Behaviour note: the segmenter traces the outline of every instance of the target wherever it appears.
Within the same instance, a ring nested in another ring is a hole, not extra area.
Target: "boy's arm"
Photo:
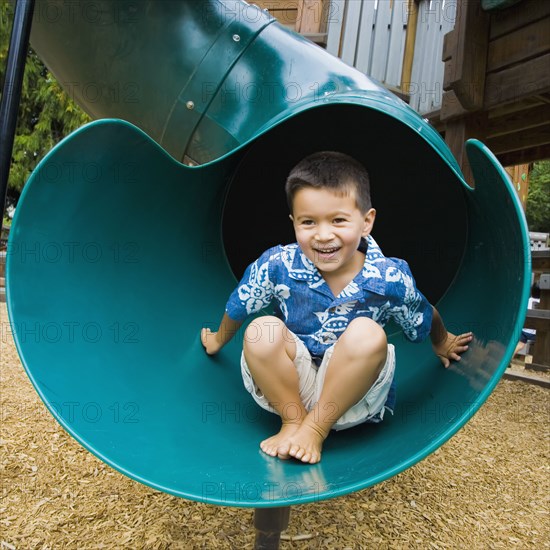
[[[433,315],[430,336],[434,352],[440,359],[447,369],[450,365],[451,360],[460,361],[460,354],[464,352],[468,349],[468,344],[473,338],[473,332],[464,333],[458,336],[448,332],[439,313],[433,305]]]
[[[242,324],[242,321],[236,321],[232,319],[225,312],[217,332],[213,332],[208,328],[202,328],[201,333],[201,341],[205,349],[207,354],[212,355],[218,353],[223,346],[228,343],[237,332]]]

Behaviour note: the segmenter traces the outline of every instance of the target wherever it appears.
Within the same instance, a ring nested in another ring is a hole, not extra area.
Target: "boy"
[[[306,157],[292,169],[286,183],[286,191],[297,243],[273,247],[248,267],[241,281],[230,297],[218,331],[202,328],[201,340],[208,354],[215,354],[229,341],[247,317],[272,304],[275,315],[256,318],[245,330],[241,367],[245,386],[259,405],[281,416],[281,431],[260,443],[261,450],[271,456],[287,459],[291,457],[312,464],[320,461],[322,444],[332,429],[345,429],[363,422],[381,422],[386,408],[393,413],[395,355],[393,345],[388,344],[383,327],[391,317],[400,325],[410,340],[419,342],[430,335],[434,351],[446,367],[468,349],[472,333],[455,336],[447,332],[437,311],[417,289],[406,261],[384,257],[371,235],[376,213],[371,205],[368,173],[358,161],[339,152],[319,152]]]

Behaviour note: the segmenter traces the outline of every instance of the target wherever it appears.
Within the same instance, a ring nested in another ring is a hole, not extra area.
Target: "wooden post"
[[[296,31],[302,34],[315,34],[321,32],[321,25],[323,10],[323,0],[301,0],[298,4],[298,9],[296,25]]]
[[[445,140],[451,151],[459,164],[466,180],[470,186],[474,187],[475,184],[470,166],[468,160],[465,147],[465,142],[469,139],[475,138],[483,140],[486,132],[487,122],[487,112],[480,112],[457,119],[447,121],[445,131]]]
[[[404,53],[401,83],[401,91],[408,96],[410,93],[410,88],[416,39],[418,16],[419,10],[417,0],[408,0],[408,14]]]
[[[546,371],[550,371],[550,290],[546,289],[541,289],[540,302],[537,309],[528,312],[524,327],[536,329],[536,337],[532,354],[533,360],[531,367],[536,370]],[[534,280],[539,280],[541,273],[549,273],[550,251],[547,250],[543,251],[534,251],[532,255],[533,270],[537,275]]]
[[[524,211],[525,213],[529,182],[529,164],[521,164],[505,168],[506,171],[510,176],[515,189],[520,199]]]
[[[454,30],[445,37],[443,56],[445,67],[443,89],[454,91],[462,106],[469,111],[475,111],[483,108],[489,37],[489,15],[483,11],[479,0],[466,0],[458,3],[457,8],[457,15]]]
[[[447,34],[444,39],[442,58],[445,62],[445,67],[443,88],[445,92],[442,100],[441,121],[445,123],[445,140],[458,162],[467,182],[473,186],[474,181],[465,150],[465,143],[468,139],[475,138],[485,141],[488,123],[487,111],[482,111],[484,100],[488,45],[489,41],[489,15],[481,9],[480,0],[465,0],[458,3],[454,30]]]

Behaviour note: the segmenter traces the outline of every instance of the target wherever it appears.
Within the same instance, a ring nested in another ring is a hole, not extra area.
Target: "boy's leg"
[[[334,350],[328,366],[322,391],[319,400],[304,419],[298,430],[293,433],[286,444],[289,448],[279,449],[280,453],[292,456],[304,462],[315,463],[320,460],[322,444],[328,435],[334,423],[350,408],[362,399],[377,379],[386,362],[387,350],[387,340],[384,330],[376,322],[364,317],[353,319],[335,345]]]
[[[250,324],[245,332],[243,347],[246,362],[255,383],[268,401],[281,417],[282,421],[281,430],[275,435],[261,442],[260,447],[266,454],[288,458],[288,454],[279,454],[278,449],[300,425],[307,413],[301,400],[299,392],[299,379],[294,362],[296,354],[296,343],[283,322],[274,316],[265,316],[257,319]]]

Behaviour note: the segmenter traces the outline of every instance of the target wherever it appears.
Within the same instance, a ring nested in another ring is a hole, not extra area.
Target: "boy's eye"
[[[302,223],[302,225],[312,225],[314,224],[313,220],[304,220],[300,223]]]
[[[344,218],[335,218],[334,221],[334,223],[342,223],[346,222],[346,219]]]

